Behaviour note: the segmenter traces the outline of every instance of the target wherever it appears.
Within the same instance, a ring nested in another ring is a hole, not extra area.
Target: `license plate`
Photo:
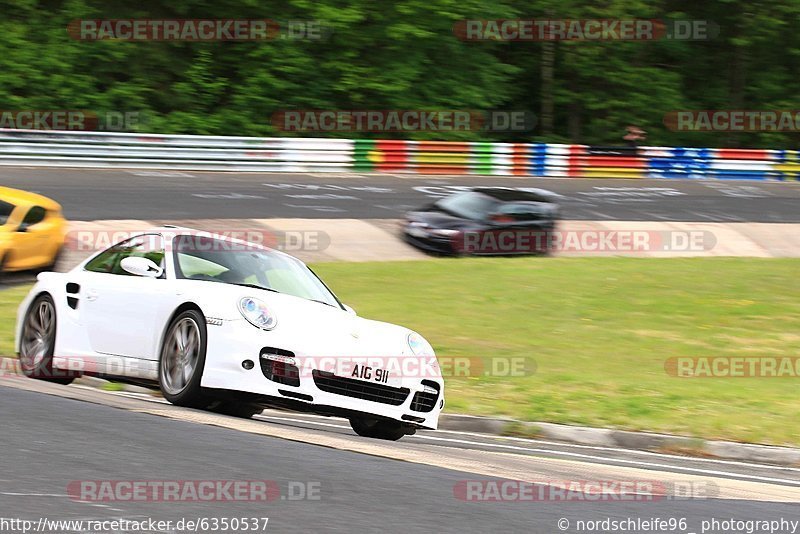
[[[399,386],[401,380],[399,375],[396,371],[392,371],[382,368],[363,363],[352,363],[344,375],[345,377],[362,381],[393,386]]]

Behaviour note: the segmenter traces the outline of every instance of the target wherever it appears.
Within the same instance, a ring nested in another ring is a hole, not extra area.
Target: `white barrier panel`
[[[0,165],[19,165],[53,167],[169,169],[182,170],[211,170],[255,172],[352,172],[354,141],[346,139],[274,138],[87,132],[23,130],[0,130]]]

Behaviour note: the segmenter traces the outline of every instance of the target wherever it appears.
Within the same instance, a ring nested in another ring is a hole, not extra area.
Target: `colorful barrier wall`
[[[418,141],[389,141],[355,140],[354,145],[354,167],[361,171],[467,174],[524,175],[585,178],[680,178],[755,179],[797,180],[800,176],[800,152],[783,150],[655,147],[612,147],[562,144],[528,143],[453,143]]]
[[[223,170],[241,172],[369,172],[436,174],[525,175],[572,178],[683,178],[799,180],[800,176],[800,152],[793,150],[607,146],[537,143],[446,142],[431,141],[270,138],[23,130],[0,130],[0,165],[15,165],[61,167],[111,167],[189,170]]]

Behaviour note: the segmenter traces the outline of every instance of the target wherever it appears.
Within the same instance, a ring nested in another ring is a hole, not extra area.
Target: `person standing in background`
[[[635,147],[639,145],[641,141],[642,142],[646,140],[646,131],[636,126],[630,125],[626,127],[626,132],[627,132],[623,138],[628,146]]]

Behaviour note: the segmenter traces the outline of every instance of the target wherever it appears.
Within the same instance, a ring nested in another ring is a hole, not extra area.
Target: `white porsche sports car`
[[[433,349],[423,337],[407,328],[357,317],[304,263],[282,252],[232,238],[175,227],[161,227],[132,237],[92,256],[67,273],[44,272],[19,307],[15,343],[25,375],[67,384],[82,373],[158,387],[171,403],[249,418],[268,405],[347,417],[358,435],[395,440],[420,428],[436,429],[444,400],[444,383]]]

